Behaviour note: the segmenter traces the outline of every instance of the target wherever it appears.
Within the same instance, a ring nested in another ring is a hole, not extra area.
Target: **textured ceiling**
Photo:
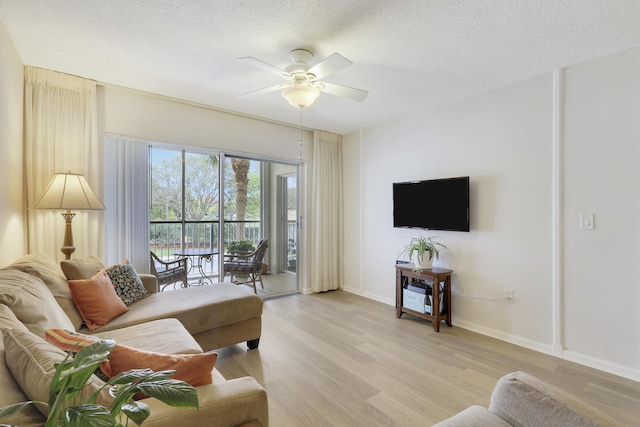
[[[236,59],[249,55],[284,69],[289,63],[288,51],[302,46],[315,54],[312,64],[337,51],[355,64],[328,77],[324,80],[370,91],[368,98],[361,103],[325,94],[302,116],[306,127],[345,133],[492,90],[564,67],[640,46],[640,0],[242,0],[0,0],[0,16],[25,64],[74,74],[106,83],[127,87],[297,125],[300,114],[276,92],[250,99],[237,98],[242,93],[281,83],[281,78]]]

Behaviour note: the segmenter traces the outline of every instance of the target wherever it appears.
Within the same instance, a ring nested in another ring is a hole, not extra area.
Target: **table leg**
[[[435,332],[439,332],[440,324],[440,285],[438,277],[434,277],[432,283],[432,306],[431,311],[433,328]]]
[[[206,273],[204,269],[204,262],[209,262],[209,263],[213,262],[211,260],[212,256],[210,255],[203,255],[199,257],[199,260],[198,267],[202,277],[199,280],[199,284],[202,284],[207,281],[211,284],[214,282],[211,279]]]
[[[446,301],[446,318],[445,318],[447,326],[451,327],[452,326],[451,303],[451,279],[449,275],[445,280],[444,290],[444,294]]]

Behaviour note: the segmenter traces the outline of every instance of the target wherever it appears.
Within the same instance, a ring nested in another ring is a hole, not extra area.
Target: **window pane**
[[[161,149],[153,147],[150,150],[151,173],[150,182],[151,187],[150,216],[151,221],[174,221],[182,219],[182,170],[181,151]]]
[[[214,155],[206,155],[186,152],[185,157],[185,221],[211,221],[219,219],[218,192],[219,194],[218,175],[218,157]]]
[[[260,174],[261,166],[260,161],[231,157],[226,157],[225,162],[225,242],[248,240],[257,243],[262,235],[260,227],[261,213],[261,178]]]

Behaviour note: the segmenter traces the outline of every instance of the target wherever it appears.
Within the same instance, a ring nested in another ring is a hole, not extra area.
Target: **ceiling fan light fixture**
[[[302,84],[296,84],[286,87],[282,91],[282,96],[293,106],[300,109],[305,109],[312,105],[319,96],[320,94],[320,89],[314,86],[304,83]]]

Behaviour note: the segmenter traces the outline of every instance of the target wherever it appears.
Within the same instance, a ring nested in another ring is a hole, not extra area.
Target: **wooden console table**
[[[439,332],[440,323],[444,320],[449,327],[452,327],[451,316],[451,276],[452,270],[448,269],[438,268],[425,269],[417,270],[413,264],[398,264],[396,267],[396,314],[399,319],[403,313],[408,313],[412,315],[430,320],[435,331]],[[403,290],[409,285],[420,286],[431,283],[432,295],[432,302],[431,313],[422,312],[414,310],[403,305]],[[444,307],[439,307],[441,299]]]

